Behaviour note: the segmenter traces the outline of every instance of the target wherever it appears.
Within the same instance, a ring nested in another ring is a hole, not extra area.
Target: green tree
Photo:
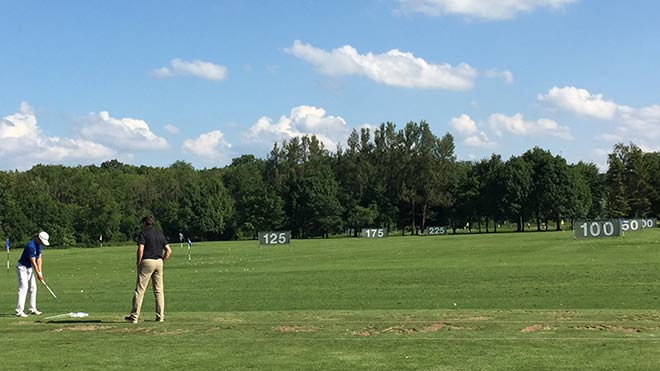
[[[512,156],[505,164],[504,170],[503,183],[504,187],[503,202],[505,206],[505,214],[507,218],[516,222],[518,232],[525,231],[525,224],[531,214],[531,209],[529,200],[532,187],[532,169],[522,156]]]
[[[266,161],[257,159],[251,155],[245,155],[233,160],[232,164],[226,168],[223,174],[224,183],[234,202],[235,212],[230,222],[232,228],[229,228],[230,238],[240,238],[246,236],[256,239],[256,233],[260,230],[269,230],[279,228],[284,219],[283,203],[281,198],[276,194],[274,189],[268,186],[264,179]]]

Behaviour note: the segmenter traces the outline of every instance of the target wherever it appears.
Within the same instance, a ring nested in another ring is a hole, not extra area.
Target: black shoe
[[[125,317],[124,316],[124,320],[127,322],[132,323],[138,323],[138,320],[134,317],[130,315]]]

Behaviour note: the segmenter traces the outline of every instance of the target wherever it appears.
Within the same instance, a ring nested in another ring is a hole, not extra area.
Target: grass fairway
[[[354,239],[294,240],[291,247],[259,247],[256,241],[201,243],[193,245],[192,263],[188,261],[187,249],[173,243],[174,254],[166,266],[166,323],[154,323],[153,296],[148,291],[139,325],[122,322],[129,309],[135,277],[135,247],[47,250],[44,256],[45,278],[60,299],[54,300],[43,286],[39,287],[39,305],[44,315],[20,319],[13,316],[17,287],[14,266],[20,250],[11,250],[11,270],[0,274],[0,300],[5,309],[0,316],[1,370],[116,370],[139,369],[182,370],[522,370],[566,369],[657,370],[660,363],[660,229],[629,233],[624,238],[575,240],[570,232],[480,234],[431,237],[394,237],[378,240]],[[89,312],[88,318],[43,320],[48,316],[72,312]]]

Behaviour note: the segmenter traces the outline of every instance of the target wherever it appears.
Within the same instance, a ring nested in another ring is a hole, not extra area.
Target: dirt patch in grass
[[[555,328],[542,324],[534,324],[536,325],[531,325],[526,327],[521,330],[521,332],[526,333],[542,331],[551,331],[555,330]]]
[[[422,328],[422,332],[435,332],[441,330],[446,327],[446,324],[442,322],[437,322],[439,323],[435,323],[423,329]]]
[[[313,326],[293,326],[287,325],[289,326],[281,326],[273,327],[273,330],[280,332],[288,332],[303,333],[307,333],[319,331],[317,330],[319,329]]]
[[[457,326],[443,322],[437,322],[422,328],[402,326],[394,326],[388,327],[382,330],[374,326],[370,326],[360,330],[352,331],[353,336],[374,336],[383,333],[392,333],[400,335],[404,335],[418,333],[431,333],[443,330],[449,331],[456,330],[461,330],[472,329],[469,328]]]
[[[381,332],[375,327],[368,327],[363,329],[354,331],[351,333],[355,336],[360,336],[365,337],[377,335]]]
[[[131,334],[129,333],[147,334],[151,334],[157,336],[178,335],[187,333],[192,330],[186,329],[166,329],[143,327],[128,327],[126,328],[107,328],[107,332],[116,333],[124,333]]]
[[[112,326],[90,325],[77,325],[75,326],[65,327],[52,330],[53,332],[74,331],[78,331],[82,332],[89,331],[95,331],[111,329],[113,327]]]
[[[415,328],[409,328],[402,326],[395,326],[391,327],[388,327],[381,332],[386,333],[407,334],[411,334],[420,331]]]
[[[597,325],[578,326],[572,327],[577,330],[598,331],[611,331],[627,333],[639,333],[643,331],[638,328],[625,327],[618,325],[614,326],[610,325],[606,325],[596,324]]]
[[[433,324],[422,329],[421,328],[421,332],[427,333],[440,331],[441,330],[446,330],[450,331],[455,330],[460,330],[473,329],[471,328],[457,326],[450,324],[442,322],[438,322]]]

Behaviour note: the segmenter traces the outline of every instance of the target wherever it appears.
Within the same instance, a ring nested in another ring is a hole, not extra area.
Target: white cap
[[[47,232],[43,231],[41,231],[38,235],[39,238],[44,245],[49,246],[49,236]]]

